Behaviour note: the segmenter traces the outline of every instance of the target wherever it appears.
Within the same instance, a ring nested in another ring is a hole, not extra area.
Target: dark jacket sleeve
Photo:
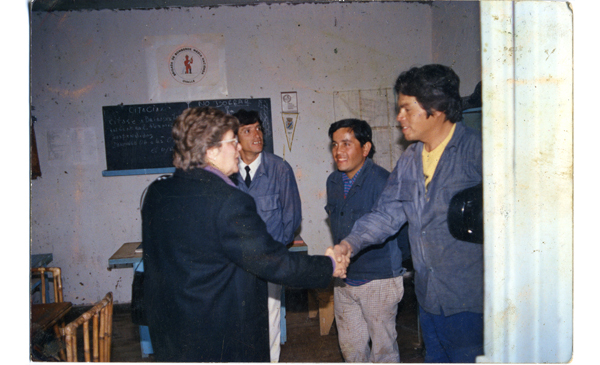
[[[228,257],[231,261],[245,270],[267,281],[292,287],[313,288],[324,288],[329,284],[333,271],[333,266],[330,258],[326,256],[309,256],[304,254],[289,252],[283,244],[273,240],[267,231],[266,226],[256,211],[255,203],[251,196],[241,192],[237,194],[233,194],[226,199],[217,215],[217,230],[220,234],[220,240],[224,255]]]

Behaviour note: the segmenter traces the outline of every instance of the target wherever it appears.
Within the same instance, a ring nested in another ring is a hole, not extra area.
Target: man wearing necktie
[[[250,170],[250,166],[246,165],[248,166],[245,166],[246,175],[245,179],[245,183],[248,188],[250,188],[251,182]]]
[[[295,234],[301,223],[301,203],[294,173],[290,165],[281,158],[273,154],[263,151],[263,140],[262,123],[257,112],[242,109],[232,115],[239,119],[240,125],[237,135],[241,147],[239,163],[239,170],[236,183],[239,189],[251,195],[255,200],[258,213],[267,226],[267,230],[275,240],[287,245],[293,241]],[[271,362],[278,362],[280,353],[280,333],[281,285],[268,283],[269,336],[270,340]]]

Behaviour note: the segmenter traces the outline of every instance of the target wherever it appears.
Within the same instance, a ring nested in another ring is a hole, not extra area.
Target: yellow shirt
[[[423,171],[425,179],[425,184],[426,188],[431,181],[438,163],[442,155],[445,148],[451,139],[457,124],[453,123],[452,129],[446,138],[433,150],[429,152],[423,147],[422,155],[423,165]]]

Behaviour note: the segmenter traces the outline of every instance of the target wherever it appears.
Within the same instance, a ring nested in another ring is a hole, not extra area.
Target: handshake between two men
[[[330,257],[336,262],[335,269],[333,275],[334,276],[342,279],[346,278],[347,267],[350,263],[350,259],[352,252],[352,248],[347,242],[342,240],[338,245],[326,248],[325,255]]]

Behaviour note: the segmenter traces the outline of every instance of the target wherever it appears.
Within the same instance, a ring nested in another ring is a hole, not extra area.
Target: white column
[[[481,5],[482,59],[485,239],[484,250],[485,259],[484,356],[478,358],[478,362],[565,362],[571,360],[573,344],[573,136],[573,76],[572,11],[565,2],[534,2],[482,1]]]

